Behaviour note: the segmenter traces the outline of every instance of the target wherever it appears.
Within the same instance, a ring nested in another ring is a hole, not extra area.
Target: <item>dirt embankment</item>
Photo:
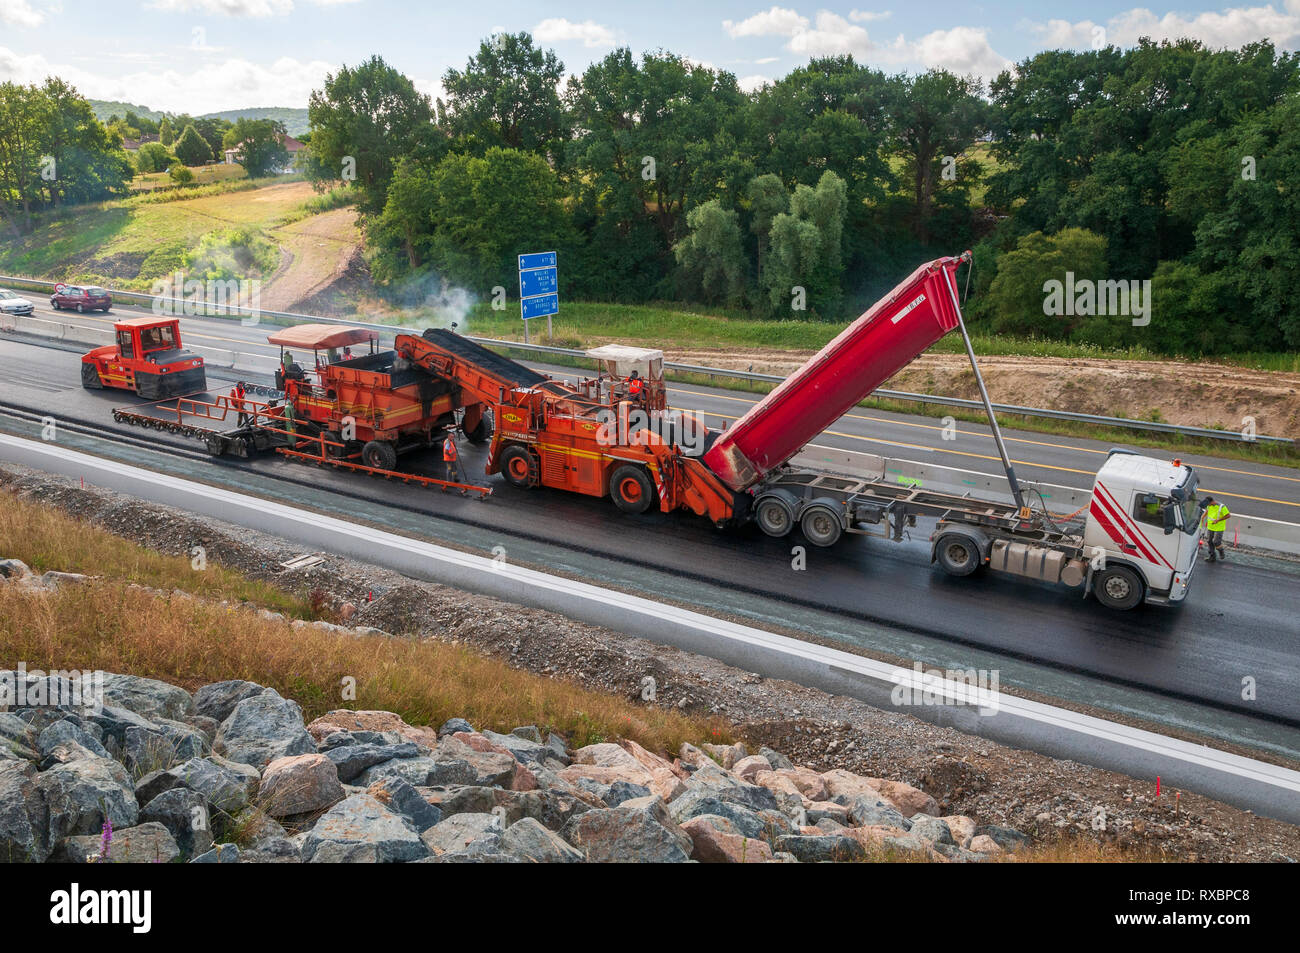
[[[1294,437],[1300,434],[1300,374],[1257,370],[1215,363],[991,356],[979,358],[990,394],[994,402],[1103,415],[1148,419],[1157,411],[1161,420],[1182,425],[1243,429],[1246,417],[1253,417],[1259,434]],[[974,378],[964,354],[924,354],[884,385],[891,389],[979,399]],[[665,349],[668,360],[786,375],[800,366],[812,352],[759,349]]]

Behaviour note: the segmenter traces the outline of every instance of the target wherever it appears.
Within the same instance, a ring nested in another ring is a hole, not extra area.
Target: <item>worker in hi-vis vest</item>
[[[1208,554],[1207,561],[1213,562],[1217,559],[1227,559],[1222,544],[1223,535],[1227,527],[1227,521],[1231,515],[1229,508],[1225,505],[1217,503],[1212,496],[1207,496],[1205,500],[1206,506],[1205,515],[1208,534]]]
[[[460,476],[458,464],[458,450],[454,438],[454,431],[449,430],[443,445],[443,459],[446,465],[446,482],[460,482]]]

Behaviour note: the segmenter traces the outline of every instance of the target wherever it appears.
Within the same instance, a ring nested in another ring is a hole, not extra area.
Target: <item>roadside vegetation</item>
[[[338,633],[314,626],[297,627],[218,601],[246,602],[301,618],[313,618],[311,595],[296,596],[210,563],[204,571],[195,571],[187,558],[161,555],[52,509],[2,492],[0,500],[13,517],[0,526],[0,555],[26,561],[33,569],[95,574],[100,579],[45,594],[28,593],[15,586],[0,586],[0,655],[25,661],[29,669],[99,669],[156,678],[191,689],[225,679],[249,679],[271,687],[302,704],[307,721],[340,706],[394,711],[411,724],[436,726],[451,716],[469,717],[474,724],[507,732],[522,723],[565,734],[574,747],[621,737],[631,738],[655,751],[676,751],[682,742],[731,742],[732,730],[720,720],[705,721],[591,691],[565,681],[532,675],[462,647],[433,641]],[[340,702],[340,682],[348,676],[356,679],[356,702]],[[202,598],[169,597],[129,586],[130,582],[169,592],[178,589]]]

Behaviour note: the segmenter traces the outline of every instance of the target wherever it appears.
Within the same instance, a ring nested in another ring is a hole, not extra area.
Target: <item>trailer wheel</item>
[[[397,461],[397,453],[392,444],[386,441],[370,441],[365,444],[362,451],[362,460],[365,466],[380,470],[395,470]]]
[[[610,478],[610,495],[614,503],[621,511],[631,514],[640,514],[649,509],[655,498],[654,486],[649,477],[641,467],[634,465],[623,465],[614,470]]]
[[[88,389],[103,389],[103,383],[97,367],[93,364],[83,362],[81,372],[81,380],[83,388]]]
[[[778,538],[783,537],[790,533],[794,524],[793,515],[788,504],[778,496],[766,496],[759,500],[755,507],[755,519],[761,530],[767,535]]]
[[[477,445],[485,443],[493,434],[493,422],[490,412],[485,411],[481,416],[476,426],[464,433],[469,443]]]
[[[1124,566],[1113,566],[1097,573],[1094,577],[1092,587],[1100,603],[1109,608],[1119,610],[1130,610],[1142,602],[1144,595],[1143,585],[1136,572]]]
[[[518,488],[530,488],[538,485],[537,465],[533,454],[523,446],[514,444],[505,448],[501,455],[499,467],[507,482]]]
[[[977,543],[968,536],[961,534],[948,534],[939,539],[935,548],[936,558],[944,571],[953,576],[966,576],[971,574],[982,565],[981,555]]]
[[[838,514],[826,506],[810,506],[804,512],[800,520],[801,530],[809,542],[821,547],[830,547],[840,538],[843,528]]]

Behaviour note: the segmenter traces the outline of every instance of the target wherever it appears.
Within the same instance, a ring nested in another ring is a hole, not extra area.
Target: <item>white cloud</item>
[[[886,19],[892,16],[892,11],[863,11],[855,9],[850,11],[849,15],[849,19],[855,22],[871,22]]]
[[[151,0],[146,4],[149,8],[165,12],[197,13],[235,18],[264,18],[289,15],[295,8],[294,0]],[[308,0],[314,6],[338,6],[357,2],[361,0]]]
[[[1135,45],[1142,36],[1158,40],[1197,39],[1210,48],[1237,47],[1267,38],[1280,48],[1293,49],[1300,45],[1300,0],[1286,0],[1281,10],[1270,3],[1263,6],[1226,8],[1220,11],[1208,11],[1189,16],[1176,13],[1157,14],[1146,8],[1134,8],[1112,17],[1103,25],[1087,20],[1075,22],[1057,19],[1031,24],[1031,28],[1048,48],[1086,48],[1111,44],[1122,47]]]
[[[143,70],[112,79],[67,64],[53,63],[40,54],[23,56],[0,46],[0,82],[38,83],[48,76],[57,75],[72,84],[84,95],[90,98],[127,101],[166,111],[200,114],[243,107],[264,106],[304,107],[312,90],[322,86],[326,74],[337,69],[337,65],[318,60],[304,61],[285,56],[266,66],[235,58],[207,61],[187,72],[175,69]]]
[[[911,45],[914,58],[928,68],[941,68],[960,75],[972,74],[990,80],[1003,70],[1013,67],[1011,61],[996,52],[989,43],[986,30],[982,28],[956,27],[948,30],[938,30],[926,35]]]
[[[852,24],[839,15],[823,10],[816,15],[815,28],[802,30],[792,35],[787,47],[793,52],[813,57],[833,55],[851,54],[859,58],[866,57],[875,47],[864,28]]]
[[[778,61],[780,57],[764,57],[754,60],[755,65],[766,65]]]
[[[724,20],[722,25],[732,38],[751,36],[792,36],[808,28],[809,20],[791,9],[774,6],[767,11],[761,12],[741,21]]]
[[[570,41],[579,41],[588,48],[613,47],[616,42],[614,32],[608,27],[597,23],[589,19],[580,23],[561,18],[549,18],[540,22],[532,31],[534,38],[543,43],[552,43]]]
[[[743,91],[747,93],[753,92],[766,85],[773,83],[774,81],[771,77],[760,75],[751,75],[742,77],[737,80],[738,87]]]
[[[35,27],[43,23],[45,18],[44,13],[32,7],[28,0],[0,0],[0,22],[22,27]]]

